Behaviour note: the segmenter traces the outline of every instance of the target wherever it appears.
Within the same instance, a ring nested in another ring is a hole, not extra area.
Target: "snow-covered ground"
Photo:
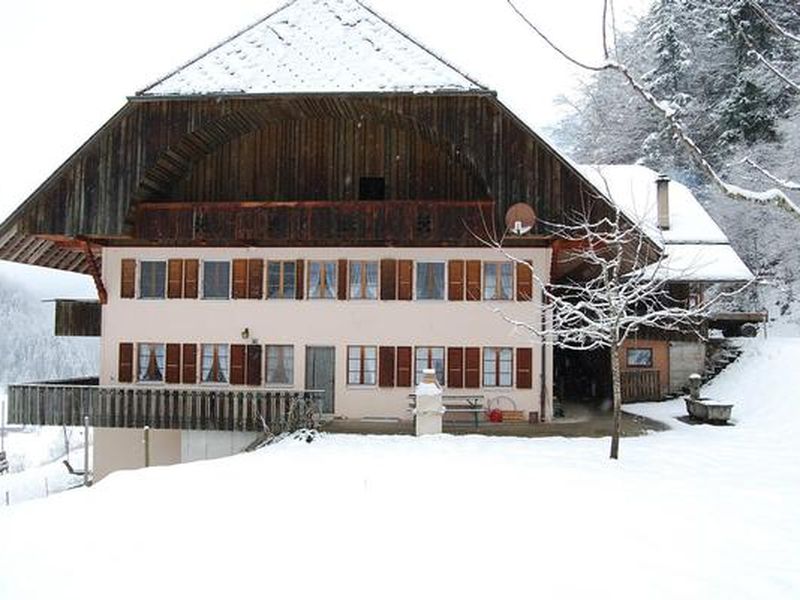
[[[288,441],[255,453],[206,462],[114,474],[95,486],[0,510],[0,598],[244,598],[274,596],[341,598],[510,598],[800,598],[800,439],[795,433],[800,415],[800,339],[775,339],[748,343],[744,357],[706,390],[705,395],[736,401],[734,427],[688,426],[673,419],[684,412],[678,402],[633,407],[636,412],[667,420],[675,429],[623,442],[620,462],[607,460],[608,439],[522,439],[440,436],[424,438],[327,435],[314,442]],[[69,538],[69,551],[58,541]]]

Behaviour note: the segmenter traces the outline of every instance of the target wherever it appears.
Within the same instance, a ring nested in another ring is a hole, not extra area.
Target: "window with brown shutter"
[[[232,262],[233,277],[232,275],[232,298],[237,299],[247,298],[247,259],[234,259]]]
[[[122,259],[121,264],[121,289],[120,294],[122,298],[135,298],[136,267],[136,259]]]
[[[304,298],[304,287],[305,283],[304,274],[304,260],[300,259],[296,261],[296,274],[295,278],[296,290],[296,299],[301,300]]]
[[[469,388],[480,388],[480,369],[481,353],[480,348],[472,347],[467,347],[464,352],[464,361],[465,365],[464,372],[464,387]]]
[[[517,276],[516,297],[516,301],[531,301],[533,294],[533,284],[532,261],[528,260],[525,264],[517,262],[516,267]]]
[[[247,297],[250,299],[261,299],[263,295],[264,263],[263,259],[251,259],[248,261],[247,276]]]
[[[459,347],[447,348],[447,387],[454,388],[460,388],[464,387],[464,349]]]
[[[413,260],[400,260],[398,263],[398,300],[408,301],[412,300],[413,294]]]
[[[170,259],[168,262],[168,274],[167,297],[171,299],[181,298],[183,289],[183,279],[184,261],[181,259]]]
[[[532,348],[522,348],[517,348],[516,375],[516,387],[520,389],[532,389]]]
[[[196,299],[198,296],[198,283],[199,263],[199,259],[184,259],[183,274],[184,278],[183,283],[183,298]]]
[[[380,296],[381,300],[393,300],[397,299],[397,261],[394,259],[382,259],[380,262],[380,275],[381,285]]]
[[[453,301],[460,301],[464,300],[464,278],[465,264],[463,260],[450,260],[448,263],[448,300]]]
[[[171,343],[166,345],[166,370],[165,383],[180,383],[181,375],[181,367],[180,362],[181,352],[181,348],[180,344],[173,344]]]
[[[133,380],[133,343],[119,343],[118,360],[118,374],[117,378],[120,383],[131,383]]]
[[[337,296],[338,300],[347,300],[348,296],[347,291],[349,279],[348,274],[348,262],[345,258],[338,261],[338,283]]]
[[[469,301],[476,301],[481,300],[481,262],[478,260],[470,260],[466,262],[466,299]]]
[[[187,384],[197,384],[197,348],[196,344],[183,344],[182,349],[182,383]]]
[[[383,347],[382,345],[379,349],[379,387],[393,387],[395,380],[395,347]]]
[[[246,345],[230,345],[230,383],[233,385],[244,385],[245,380]]]
[[[412,347],[396,347],[396,358],[397,372],[396,383],[398,387],[411,387],[412,383]]]
[[[260,386],[262,381],[262,372],[261,368],[262,364],[262,346],[255,344],[251,344],[247,346],[246,357],[246,377],[247,385],[252,386]]]

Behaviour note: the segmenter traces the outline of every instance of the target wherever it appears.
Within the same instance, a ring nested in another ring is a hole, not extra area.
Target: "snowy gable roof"
[[[664,258],[654,271],[654,275],[669,281],[696,282],[739,282],[751,280],[754,276],[729,243],[727,236],[701,205],[689,188],[675,181],[669,182],[669,229],[663,230],[658,226],[656,172],[646,167],[638,165],[582,165],[577,167],[584,176],[613,202],[631,220],[664,249]]]
[[[431,93],[436,92],[484,92],[488,90],[441,59],[356,0],[294,0],[255,24],[230,38],[137,94],[141,96],[185,96],[219,94],[358,93],[397,92]]]

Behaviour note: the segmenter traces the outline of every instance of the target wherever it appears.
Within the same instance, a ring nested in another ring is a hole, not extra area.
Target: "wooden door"
[[[333,414],[334,408],[335,364],[335,348],[324,346],[306,346],[305,386],[306,390],[323,390],[321,408],[323,414]]]

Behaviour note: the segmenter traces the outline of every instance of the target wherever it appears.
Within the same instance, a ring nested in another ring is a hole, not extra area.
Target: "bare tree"
[[[542,280],[530,264],[517,258],[505,247],[502,239],[483,239],[484,243],[494,248],[507,258],[530,270],[540,292],[546,317],[541,323],[530,322],[509,316],[500,308],[493,309],[507,322],[546,343],[564,349],[584,351],[607,349],[609,353],[613,400],[613,426],[610,457],[616,460],[619,456],[622,393],[620,369],[620,352],[627,339],[649,328],[701,335],[700,327],[714,304],[739,292],[750,283],[729,292],[721,292],[692,306],[671,296],[669,281],[689,274],[705,265],[697,264],[676,266],[653,239],[646,235],[643,223],[634,223],[624,217],[618,209],[612,216],[594,220],[580,214],[569,225],[545,224],[569,251],[567,261],[577,261],[585,275],[570,281],[549,284]]]
[[[568,53],[551,39],[540,27],[518,8],[514,0],[506,0],[509,5],[528,27],[550,47],[570,63],[584,70],[594,72],[613,71],[622,75],[632,91],[648,104],[661,118],[669,128],[677,142],[681,144],[703,174],[728,197],[760,204],[774,204],[788,211],[800,219],[800,207],[781,188],[788,189],[779,183],[782,179],[774,176],[769,178],[780,186],[762,191],[751,190],[727,182],[709,161],[680,118],[675,107],[668,102],[657,98],[631,69],[613,57],[608,34],[609,28],[616,36],[616,29],[613,20],[609,23],[609,10],[610,0],[603,0],[603,60],[597,63],[591,63],[580,60]],[[797,37],[784,31],[756,1],[747,0],[756,10],[773,28],[777,26],[784,37],[797,41]],[[760,54],[758,59],[766,63],[772,72],[799,90],[800,86]],[[754,47],[734,15],[727,15],[753,52]]]

